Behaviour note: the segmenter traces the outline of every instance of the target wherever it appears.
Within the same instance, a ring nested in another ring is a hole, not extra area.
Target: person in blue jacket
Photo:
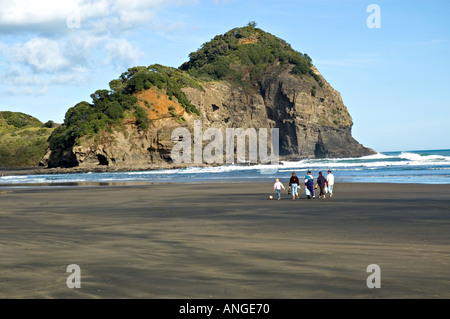
[[[307,174],[307,176],[305,176],[305,190],[306,188],[309,192],[308,199],[311,199],[312,196],[313,200],[315,198],[314,189],[314,179],[312,175],[311,176],[311,171],[308,171]]]

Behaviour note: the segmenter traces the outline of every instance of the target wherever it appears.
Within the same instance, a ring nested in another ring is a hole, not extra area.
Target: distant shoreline
[[[182,165],[178,166],[171,166],[149,167],[138,166],[136,167],[111,167],[107,166],[85,167],[61,168],[62,167],[54,168],[33,167],[15,168],[0,168],[0,177],[3,173],[3,176],[20,175],[26,175],[49,174],[62,174],[81,173],[85,173],[94,172],[99,173],[106,172],[104,173],[119,172],[144,171],[158,170],[169,169],[177,169],[191,167],[191,165],[187,165],[183,166]],[[197,167],[207,167],[220,166],[218,165],[200,165],[194,165]]]
[[[244,164],[229,165],[225,164],[200,164],[184,163],[178,164],[161,162],[136,164],[131,166],[119,165],[100,165],[94,164],[68,168],[47,168],[43,166],[23,167],[0,167],[0,186],[34,185],[38,186],[47,184],[58,185],[112,185],[140,183],[183,183],[200,182],[204,183],[233,182],[266,182],[270,179],[281,178],[289,180],[292,171],[305,173],[310,169],[315,177],[319,171],[326,172],[329,168],[335,173],[338,183],[362,183],[417,184],[437,184],[441,185],[450,184],[450,150],[428,150],[430,151],[405,152],[381,153],[377,156],[354,158],[300,159],[280,159],[278,165]]]

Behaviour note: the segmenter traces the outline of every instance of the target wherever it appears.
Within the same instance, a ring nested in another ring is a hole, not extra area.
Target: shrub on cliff
[[[186,73],[174,68],[164,66],[157,64],[155,64],[148,67],[135,67],[131,68],[120,76],[120,79],[112,81],[110,84],[111,89],[121,93],[132,94],[140,91],[144,89],[148,89],[153,86],[157,87],[160,90],[164,90],[167,95],[171,98],[176,98],[181,105],[185,108],[188,113],[200,114],[195,106],[190,103],[181,89],[184,87],[192,87],[200,89],[203,89],[197,80],[194,79]]]
[[[111,92],[107,90],[99,90],[91,95],[93,103],[81,102],[68,110],[65,117],[64,124],[56,129],[49,139],[49,146],[51,150],[62,149],[66,149],[72,147],[80,142],[80,138],[84,136],[91,137],[103,130],[110,130],[110,127],[115,125],[120,126],[126,110],[133,110],[140,108],[137,104],[137,97],[121,93]]]
[[[153,86],[165,92],[170,98],[175,98],[185,108],[187,112],[199,114],[197,108],[189,102],[181,88],[188,86],[202,89],[199,83],[186,73],[177,69],[158,65],[152,65],[148,67],[141,66],[130,68],[117,79],[110,81],[110,90],[98,90],[91,95],[92,103],[80,102],[67,111],[63,125],[55,130],[49,140],[49,146],[51,150],[68,149],[80,143],[80,138],[84,136],[91,137],[97,134],[103,130],[110,131],[115,127],[121,126],[126,112],[130,116],[134,116],[139,130],[145,130],[148,126],[150,121],[145,110],[138,105],[138,101],[134,93],[147,89]]]
[[[241,85],[244,80],[247,76],[253,83],[258,82],[260,77],[268,67],[273,65],[278,61],[282,67],[291,64],[292,66],[291,74],[306,75],[313,76],[318,83],[320,79],[312,70],[312,60],[307,54],[303,54],[292,49],[290,45],[285,41],[256,27],[256,23],[252,22],[247,26],[233,29],[222,35],[218,35],[210,41],[202,45],[200,49],[194,52],[189,55],[189,61],[181,65],[180,69],[189,72],[192,76],[206,79],[219,80],[231,80]]]

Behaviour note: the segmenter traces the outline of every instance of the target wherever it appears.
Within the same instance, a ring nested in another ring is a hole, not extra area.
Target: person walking
[[[333,174],[332,174],[331,170],[328,170],[328,173],[326,178],[327,180],[327,185],[329,194],[329,198],[332,198],[333,196],[333,191],[335,179]]]
[[[307,196],[308,199],[315,198],[314,189],[314,180],[312,174],[311,176],[311,171],[308,171],[306,176],[305,177],[305,191],[308,190],[308,192],[306,192]]]
[[[319,198],[322,198],[322,195],[324,200],[326,198],[325,193],[325,189],[327,181],[325,177],[323,176],[321,170],[319,173],[319,177],[317,179],[317,185],[319,186],[320,190]]]
[[[292,200],[295,200],[295,197],[299,198],[298,192],[299,184],[299,180],[294,171],[293,173],[292,171],[292,175],[289,182],[289,188],[291,191],[292,196]]]
[[[274,184],[274,190],[276,190],[277,194],[277,199],[280,200],[281,198],[281,189],[285,189],[284,185],[280,182],[278,178],[277,178]]]

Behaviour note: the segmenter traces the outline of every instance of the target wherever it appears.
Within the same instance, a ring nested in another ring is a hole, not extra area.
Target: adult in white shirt
[[[329,196],[330,198],[333,197],[334,178],[334,176],[331,171],[332,170],[328,170],[327,178],[327,183],[328,191],[330,195]]]

